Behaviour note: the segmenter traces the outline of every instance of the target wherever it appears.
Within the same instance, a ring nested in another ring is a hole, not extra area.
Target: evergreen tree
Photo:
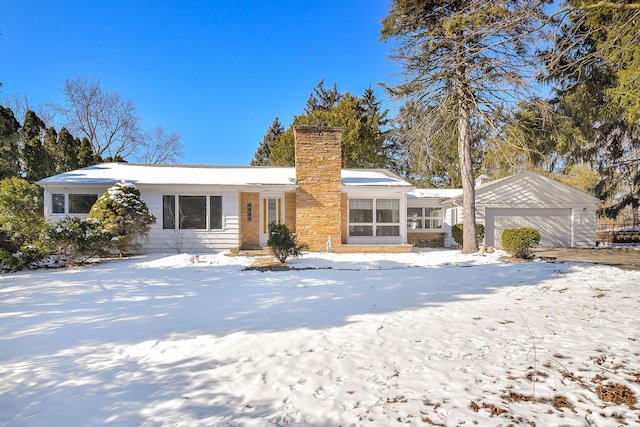
[[[33,182],[51,175],[50,170],[51,162],[43,143],[42,138],[46,132],[46,127],[43,121],[32,110],[28,110],[25,115],[24,122],[21,130],[22,160],[22,175],[28,182]]]
[[[43,147],[46,153],[49,162],[46,177],[60,172],[60,153],[58,145],[58,136],[56,131],[54,127],[50,127],[46,130],[44,138]]]
[[[295,117],[290,127],[276,139],[270,151],[269,164],[273,166],[293,166],[295,161],[295,144],[293,132],[294,127],[303,125],[328,126],[340,127],[342,131],[342,166],[348,168],[388,168],[391,163],[387,146],[387,132],[385,128],[388,122],[386,118],[387,112],[382,110],[380,102],[376,99],[372,89],[368,88],[362,98],[347,93],[343,94],[337,92],[337,86],[330,90],[325,90],[322,81],[315,89],[305,110],[311,112]]]
[[[343,95],[339,91],[335,82],[331,89],[326,89],[324,86],[324,77],[313,89],[305,105],[304,113],[308,115],[318,111],[330,111],[338,105]]]
[[[19,176],[19,160],[20,156],[18,143],[20,135],[19,133],[20,127],[20,123],[15,119],[12,109],[0,106],[0,180],[6,178]]]
[[[391,94],[400,99],[428,104],[425,128],[429,128],[429,122],[449,123],[456,121],[459,171],[462,178],[464,219],[464,253],[477,252],[473,150],[473,128],[478,125],[497,128],[503,106],[527,95],[528,78],[533,72],[533,56],[537,42],[535,28],[547,19],[544,10],[547,0],[504,0],[461,2],[413,0],[392,0],[389,15],[383,20],[382,39],[394,42],[392,57],[402,63],[404,81],[396,87],[389,89]],[[415,135],[412,139],[421,140],[425,135]]]
[[[92,146],[89,140],[85,137],[80,140],[77,138],[74,139],[75,145],[79,147],[77,158],[77,163],[79,168],[88,167],[99,163],[102,161],[99,155],[94,154]]]
[[[0,260],[11,268],[20,268],[45,256],[48,252],[47,243],[44,238],[46,234],[46,223],[42,213],[42,202],[41,189],[35,185],[17,177],[13,177],[0,180],[0,238]]]
[[[283,134],[285,130],[278,117],[276,117],[265,134],[261,143],[257,149],[250,163],[253,166],[266,166],[270,165],[270,158],[271,150],[278,137]]]
[[[42,140],[38,137],[35,137],[26,142],[23,148],[23,153],[22,157],[23,165],[23,171],[24,179],[30,182],[34,182],[54,174],[49,170],[52,163],[44,147]]]
[[[21,131],[21,138],[24,143],[34,138],[42,138],[46,130],[46,126],[43,120],[39,118],[35,112],[29,109],[25,114]]]
[[[76,169],[79,167],[80,148],[80,140],[72,136],[64,126],[60,131],[58,138],[58,173],[62,173],[68,171]],[[90,145],[87,140],[87,147],[90,147]]]
[[[550,80],[554,85],[557,97],[554,101],[559,114],[569,118],[572,126],[564,126],[559,135],[571,143],[565,161],[568,165],[588,163],[600,175],[600,181],[596,187],[596,196],[606,201],[603,214],[614,217],[628,206],[636,210],[640,205],[640,92],[636,89],[640,76],[640,28],[637,24],[640,14],[640,6],[635,2],[623,2],[577,1],[571,0],[561,15],[566,21],[553,49],[545,56]]]
[[[96,202],[90,211],[89,218],[99,221],[103,228],[113,236],[112,243],[120,256],[124,256],[136,248],[138,239],[147,235],[151,226],[157,219],[149,213],[146,203],[142,200],[139,190],[132,183],[118,183],[107,190]]]

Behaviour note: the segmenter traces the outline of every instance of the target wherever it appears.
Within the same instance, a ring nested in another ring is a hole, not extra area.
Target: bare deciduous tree
[[[98,80],[79,77],[72,79],[65,79],[63,92],[66,99],[64,104],[51,103],[51,108],[63,117],[63,123],[74,135],[87,138],[93,147],[94,153],[102,157],[120,157],[124,158],[136,151],[141,140],[141,133],[134,103],[122,97],[117,93],[108,93],[102,89]]]
[[[141,141],[134,156],[137,162],[148,164],[176,163],[183,157],[182,146],[180,140],[180,135],[174,132],[167,132],[162,126],[158,126],[143,134]]]

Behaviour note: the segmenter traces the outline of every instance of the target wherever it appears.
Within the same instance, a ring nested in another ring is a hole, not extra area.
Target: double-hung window
[[[222,196],[186,195],[163,195],[163,229],[177,229],[212,230],[223,230]]]
[[[399,209],[400,201],[397,199],[349,199],[349,236],[367,236],[371,237],[384,236],[400,236],[399,226],[400,220]]]

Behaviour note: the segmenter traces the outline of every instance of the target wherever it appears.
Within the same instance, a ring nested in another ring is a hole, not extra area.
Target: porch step
[[[342,244],[334,247],[334,252],[339,254],[358,253],[411,253],[413,250],[413,246],[409,244],[389,245],[371,244],[373,245],[353,244]]]

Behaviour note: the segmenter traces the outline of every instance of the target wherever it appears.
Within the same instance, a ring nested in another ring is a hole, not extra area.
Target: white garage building
[[[540,246],[563,247],[586,247],[595,246],[596,214],[598,199],[590,195],[534,172],[530,171],[491,182],[486,182],[476,187],[476,221],[485,225],[485,245],[500,248],[502,231],[511,228],[529,227],[537,229],[541,234]],[[452,202],[462,205],[462,197],[460,196]]]
[[[534,172],[530,171],[491,182],[485,175],[476,180],[476,222],[486,225],[484,245],[501,248],[501,236],[504,229],[527,227],[536,228],[541,234],[540,246],[561,247],[595,247],[596,213],[598,199],[573,188]],[[409,241],[436,243],[430,246],[438,246],[437,234],[440,238],[441,246],[453,247],[457,245],[452,237],[451,228],[454,224],[463,223],[462,190],[417,189],[408,194],[408,225],[417,224],[417,230],[409,230]],[[442,219],[438,224],[438,229],[428,229],[420,223],[420,217],[412,222],[412,213],[421,209],[425,212],[439,211]]]

